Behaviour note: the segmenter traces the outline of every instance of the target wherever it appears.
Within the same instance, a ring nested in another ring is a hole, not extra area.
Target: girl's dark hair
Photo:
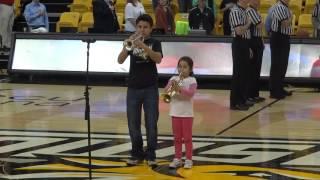
[[[182,61],[186,62],[189,66],[190,70],[190,72],[189,76],[193,76],[194,75],[193,70],[193,61],[191,57],[187,56],[184,56],[180,58],[178,62],[179,65],[181,61]]]
[[[136,20],[136,24],[137,24],[141,21],[148,22],[151,28],[153,27],[153,20],[151,16],[147,14],[143,14],[139,16]]]

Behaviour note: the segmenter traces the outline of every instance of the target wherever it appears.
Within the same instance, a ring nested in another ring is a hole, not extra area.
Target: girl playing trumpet
[[[186,152],[186,159],[184,164],[184,168],[189,169],[192,167],[192,135],[193,113],[193,97],[196,91],[197,87],[197,83],[195,77],[193,77],[193,61],[190,57],[184,56],[179,59],[178,64],[178,68],[179,76],[173,76],[169,81],[165,89],[167,91],[175,91],[174,95],[171,97],[170,106],[170,111],[169,113],[172,118],[172,124],[174,139],[175,152],[175,156],[173,160],[168,167],[172,168],[177,168],[182,166],[182,144],[184,141]]]

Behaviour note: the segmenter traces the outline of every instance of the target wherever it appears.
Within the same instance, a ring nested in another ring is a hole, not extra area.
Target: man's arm
[[[125,48],[124,46],[118,57],[118,62],[119,64],[123,64],[127,58],[129,54],[128,53],[128,52]]]
[[[145,44],[145,48],[143,48],[148,55],[151,59],[153,61],[157,63],[157,64],[161,63],[162,58],[162,54],[159,52],[154,51],[147,46]]]
[[[249,28],[251,24],[251,20],[250,20],[249,16],[247,16],[246,23],[245,25],[241,25],[237,24],[240,23],[238,19],[235,18],[237,17],[241,17],[241,15],[238,11],[234,11],[234,13],[233,11],[231,15],[230,13],[230,22],[233,26],[235,30],[235,33],[238,35],[242,35],[246,33],[246,32]]]
[[[24,12],[25,20],[26,18],[27,23],[31,23],[29,22],[36,18],[41,14],[39,13],[32,13],[31,9],[33,8],[29,5],[27,5]]]

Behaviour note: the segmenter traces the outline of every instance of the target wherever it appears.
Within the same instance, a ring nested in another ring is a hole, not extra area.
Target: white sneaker
[[[191,169],[193,165],[193,164],[192,160],[187,159],[186,161],[185,159],[184,168],[187,169]]]
[[[182,162],[181,159],[174,158],[173,160],[169,165],[170,168],[177,168],[182,166]]]

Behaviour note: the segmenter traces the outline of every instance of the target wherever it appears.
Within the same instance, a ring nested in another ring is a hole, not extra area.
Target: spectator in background
[[[171,33],[175,32],[175,28],[174,15],[172,10],[170,7],[169,0],[159,0],[158,7],[157,7],[155,12],[156,22],[156,28],[159,29],[163,29],[165,33]]]
[[[208,35],[211,34],[212,30],[214,29],[214,25],[215,21],[214,15],[211,9],[206,6],[206,1],[208,0],[199,0],[199,2],[198,6],[190,10],[189,17],[188,16],[190,29],[204,29]]]
[[[116,1],[108,0],[94,0],[92,1],[93,9],[93,14],[94,22],[93,31],[96,33],[115,33],[120,29],[115,9],[115,5]]]
[[[25,8],[24,15],[29,28],[30,33],[31,32],[38,33],[45,33],[49,31],[49,24],[47,12],[45,7],[44,4],[40,3],[39,0],[33,0],[32,2],[28,4]]]
[[[185,13],[189,11],[192,7],[192,0],[180,0],[178,1],[179,7],[180,12]]]
[[[320,0],[317,0],[317,1],[314,8],[312,15],[312,21],[315,32],[315,37],[319,39],[320,39]]]
[[[227,36],[231,35],[231,28],[229,20],[230,11],[233,6],[237,3],[237,0],[222,0],[221,4],[220,5],[220,9],[222,13],[223,11],[223,27],[224,35]]]
[[[211,8],[211,10],[212,10],[215,17],[217,16],[216,7],[214,1],[215,0],[207,0],[207,4],[206,2],[207,7]],[[198,5],[199,0],[193,0],[192,3],[193,8],[194,7]]]
[[[0,46],[1,50],[5,51],[9,51],[9,50],[11,46],[11,36],[14,19],[14,7],[13,9],[14,0],[0,0],[0,42]]]
[[[125,31],[128,32],[135,32],[136,30],[136,20],[140,15],[145,14],[145,10],[143,5],[142,4],[139,0],[127,0],[127,3],[125,7]]]

